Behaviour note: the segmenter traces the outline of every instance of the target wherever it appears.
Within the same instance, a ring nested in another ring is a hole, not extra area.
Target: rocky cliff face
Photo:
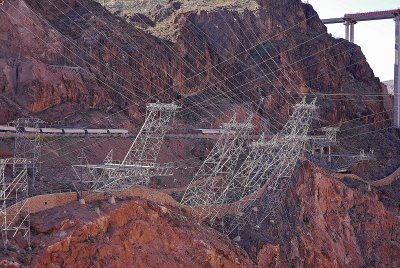
[[[387,197],[378,190],[373,189],[369,192],[367,187],[350,187],[326,173],[326,171],[319,169],[307,162],[303,162],[301,170],[295,177],[294,184],[288,195],[279,221],[272,223],[267,223],[258,229],[248,225],[245,229],[243,243],[247,245],[246,238],[254,240],[251,246],[247,248],[253,258],[257,258],[260,267],[393,267],[397,267],[400,262],[400,224],[398,216],[398,209],[393,201],[390,207],[384,205]],[[266,239],[274,242],[265,243]]]
[[[175,52],[174,63],[185,58],[192,68],[177,76],[174,83],[174,90],[187,95],[200,92],[219,81],[215,86],[224,91],[232,98],[241,102],[256,103],[265,96],[260,113],[266,117],[272,115],[282,121],[286,118],[288,106],[294,96],[312,92],[319,93],[337,93],[358,94],[368,92],[381,92],[381,88],[364,58],[359,47],[342,40],[336,40],[326,33],[326,29],[311,6],[302,4],[298,1],[156,1],[157,5],[148,1],[123,5],[120,11],[154,35],[173,42],[171,49]],[[319,95],[320,115],[329,122],[338,122],[346,120],[351,113],[367,114],[385,111],[380,101],[370,102],[363,102],[361,98],[339,96],[333,101]],[[200,72],[202,80],[198,82],[198,76],[188,80],[182,80]],[[387,114],[371,119],[377,121],[389,118]],[[118,10],[111,0],[109,4],[111,10]]]
[[[20,260],[13,258],[13,252],[9,253],[7,259],[3,262],[10,264],[14,262],[35,267],[181,267],[253,267],[254,264],[243,250],[230,244],[229,240],[223,238],[196,224],[187,214],[176,207],[164,206],[142,199],[135,198],[131,200],[118,200],[116,205],[111,205],[105,202],[97,201],[84,206],[76,203],[39,213],[32,217],[32,226],[34,233],[32,238],[33,252]],[[94,212],[95,207],[99,207],[99,213]]]
[[[51,120],[61,119],[67,115],[80,112],[87,113],[93,108],[109,115],[120,109],[124,109],[121,113],[128,120],[141,123],[144,103],[158,99],[167,101],[178,100],[191,111],[182,112],[181,118],[195,124],[201,119],[212,122],[215,116],[232,108],[232,103],[246,103],[254,108],[259,106],[260,99],[264,96],[258,114],[273,117],[282,123],[287,117],[288,108],[304,93],[381,93],[381,86],[366,62],[358,46],[330,37],[312,7],[296,0],[286,1],[189,1],[152,4],[152,2],[135,2],[128,10],[130,15],[141,14],[142,29],[113,16],[96,3],[85,0],[48,2],[48,0],[7,2],[2,6],[1,29],[2,38],[1,49],[2,97],[15,103],[22,111]],[[334,100],[322,96],[319,101],[322,119],[334,123],[353,118],[356,114],[365,115],[386,110],[381,101],[363,102],[361,98],[339,96]],[[390,114],[382,113],[367,119],[372,122],[388,118]],[[19,113],[13,106],[6,111],[12,114]],[[85,123],[94,122],[90,118],[86,118]],[[208,107],[212,114],[203,111]]]
[[[384,176],[397,168],[400,151],[386,140],[398,141],[398,133],[369,131],[390,126],[392,103],[384,98],[362,95],[384,93],[378,79],[374,75],[359,47],[344,40],[331,37],[311,6],[298,0],[220,1],[137,1],[118,8],[119,2],[108,1],[110,10],[124,17],[114,16],[99,4],[90,0],[30,1],[19,0],[2,4],[0,27],[1,40],[0,47],[0,123],[5,123],[18,116],[37,116],[49,122],[61,121],[65,125],[100,127],[126,127],[132,129],[141,125],[146,103],[153,101],[176,101],[183,107],[177,116],[179,130],[200,127],[217,127],[236,111],[246,116],[253,112],[258,131],[274,132],[285,122],[293,105],[305,94],[318,97],[319,121],[314,122],[314,128],[334,124],[342,127],[342,150],[374,149],[383,169],[373,166],[368,170],[360,170],[362,176]],[[260,125],[260,117],[269,124]]]
[[[237,243],[247,251],[249,255],[226,237],[199,225],[191,218],[190,211],[180,207],[175,203],[164,204],[156,198],[163,195],[156,192],[149,192],[153,201],[146,200],[146,195],[142,194],[142,198],[118,199],[116,205],[95,199],[82,206],[76,201],[70,204],[40,212],[32,216],[32,252],[25,251],[22,244],[16,244],[14,248],[1,258],[4,265],[31,265],[35,267],[46,267],[50,265],[62,267],[118,267],[122,266],[149,267],[159,266],[168,267],[360,267],[396,267],[400,265],[400,224],[395,206],[385,207],[383,203],[384,195],[376,189],[352,188],[332,177],[323,170],[305,161],[293,181],[293,187],[284,201],[285,205],[279,220],[264,223],[260,227],[245,226],[240,234],[241,240]]]

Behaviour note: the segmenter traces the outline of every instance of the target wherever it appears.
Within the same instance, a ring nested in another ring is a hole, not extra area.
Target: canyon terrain
[[[293,113],[293,105],[306,96],[310,100],[317,97],[317,110],[310,135],[320,135],[323,126],[341,127],[333,151],[338,154],[357,155],[361,150],[374,152],[374,160],[349,163],[344,175],[317,163],[307,152],[299,161],[277,219],[257,227],[247,226],[238,234],[228,237],[211,228],[198,225],[187,208],[180,206],[173,190],[187,185],[216,140],[203,138],[190,139],[166,137],[159,156],[160,163],[177,162],[179,166],[171,178],[152,178],[147,194],[118,197],[115,205],[111,205],[103,198],[94,198],[83,205],[75,201],[35,212],[31,215],[32,243],[31,249],[21,240],[14,240],[12,250],[0,252],[0,266],[15,267],[309,267],[400,267],[400,183],[398,171],[400,164],[400,131],[391,128],[393,104],[387,88],[374,74],[359,46],[331,36],[311,5],[295,0],[255,0],[203,1],[185,0],[113,1],[97,2],[89,0],[4,0],[0,7],[0,125],[21,117],[36,117],[46,121],[49,126],[92,128],[125,128],[136,134],[146,116],[146,104],[152,102],[174,102],[181,106],[171,127],[169,134],[189,134],[199,128],[217,128],[236,114],[240,122],[252,114],[256,133],[275,134]],[[132,141],[132,137],[112,137],[96,139],[88,137],[43,137],[40,175],[33,191],[37,194],[74,191],[73,181],[76,177],[70,165],[78,163],[78,156],[83,152],[90,163],[100,163],[113,148],[115,159],[123,159]],[[13,156],[14,138],[0,135],[0,158]]]

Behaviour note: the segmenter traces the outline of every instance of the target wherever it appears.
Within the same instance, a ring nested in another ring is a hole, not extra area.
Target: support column
[[[400,70],[399,66],[400,54],[400,15],[398,15],[395,19],[395,55],[394,76],[394,112],[393,116],[394,124],[394,128],[400,128],[400,95],[399,97],[400,89]]]
[[[328,158],[328,162],[332,162],[331,149],[331,145],[329,145],[328,148],[328,156],[329,154]]]
[[[355,29],[355,24],[357,23],[356,21],[348,20],[344,22],[345,28],[345,39],[350,42],[354,43]]]
[[[348,41],[350,41],[349,34],[350,34],[349,23],[350,22],[346,22],[344,23],[345,27],[345,39]]]
[[[355,22],[350,22],[350,42],[353,43],[354,43],[354,34]]]

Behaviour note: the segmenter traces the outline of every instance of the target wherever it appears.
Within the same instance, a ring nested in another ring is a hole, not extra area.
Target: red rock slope
[[[172,207],[165,207],[146,200],[136,198],[132,200],[118,201],[115,206],[104,202],[85,205],[76,203],[46,211],[33,216],[32,225],[35,232],[33,242],[35,254],[31,263],[33,267],[47,267],[51,266],[68,267],[250,267],[255,266],[245,252],[234,246],[226,239],[219,239],[215,233],[198,226],[184,215],[179,209]],[[99,216],[94,210],[94,206],[100,206]]]
[[[352,188],[347,186],[340,180],[335,179],[322,170],[314,167],[307,163],[303,163],[303,170],[297,175],[298,180],[289,192],[285,202],[285,210],[283,214],[274,224],[268,223],[257,230],[249,228],[241,235],[244,239],[252,237],[252,243],[243,246],[247,248],[251,256],[257,259],[260,267],[398,267],[400,263],[400,221],[397,201],[392,200],[390,206],[385,206],[383,201],[387,201],[380,191],[375,189],[368,191],[367,187]],[[273,228],[279,232],[278,239],[267,239],[268,243],[263,242]]]

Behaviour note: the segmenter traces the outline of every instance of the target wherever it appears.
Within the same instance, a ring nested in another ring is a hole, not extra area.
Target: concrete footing
[[[99,207],[95,207],[95,211],[99,216],[100,212],[100,208]]]
[[[108,200],[108,203],[113,205],[114,204],[116,203],[115,197],[114,196],[110,196]]]

